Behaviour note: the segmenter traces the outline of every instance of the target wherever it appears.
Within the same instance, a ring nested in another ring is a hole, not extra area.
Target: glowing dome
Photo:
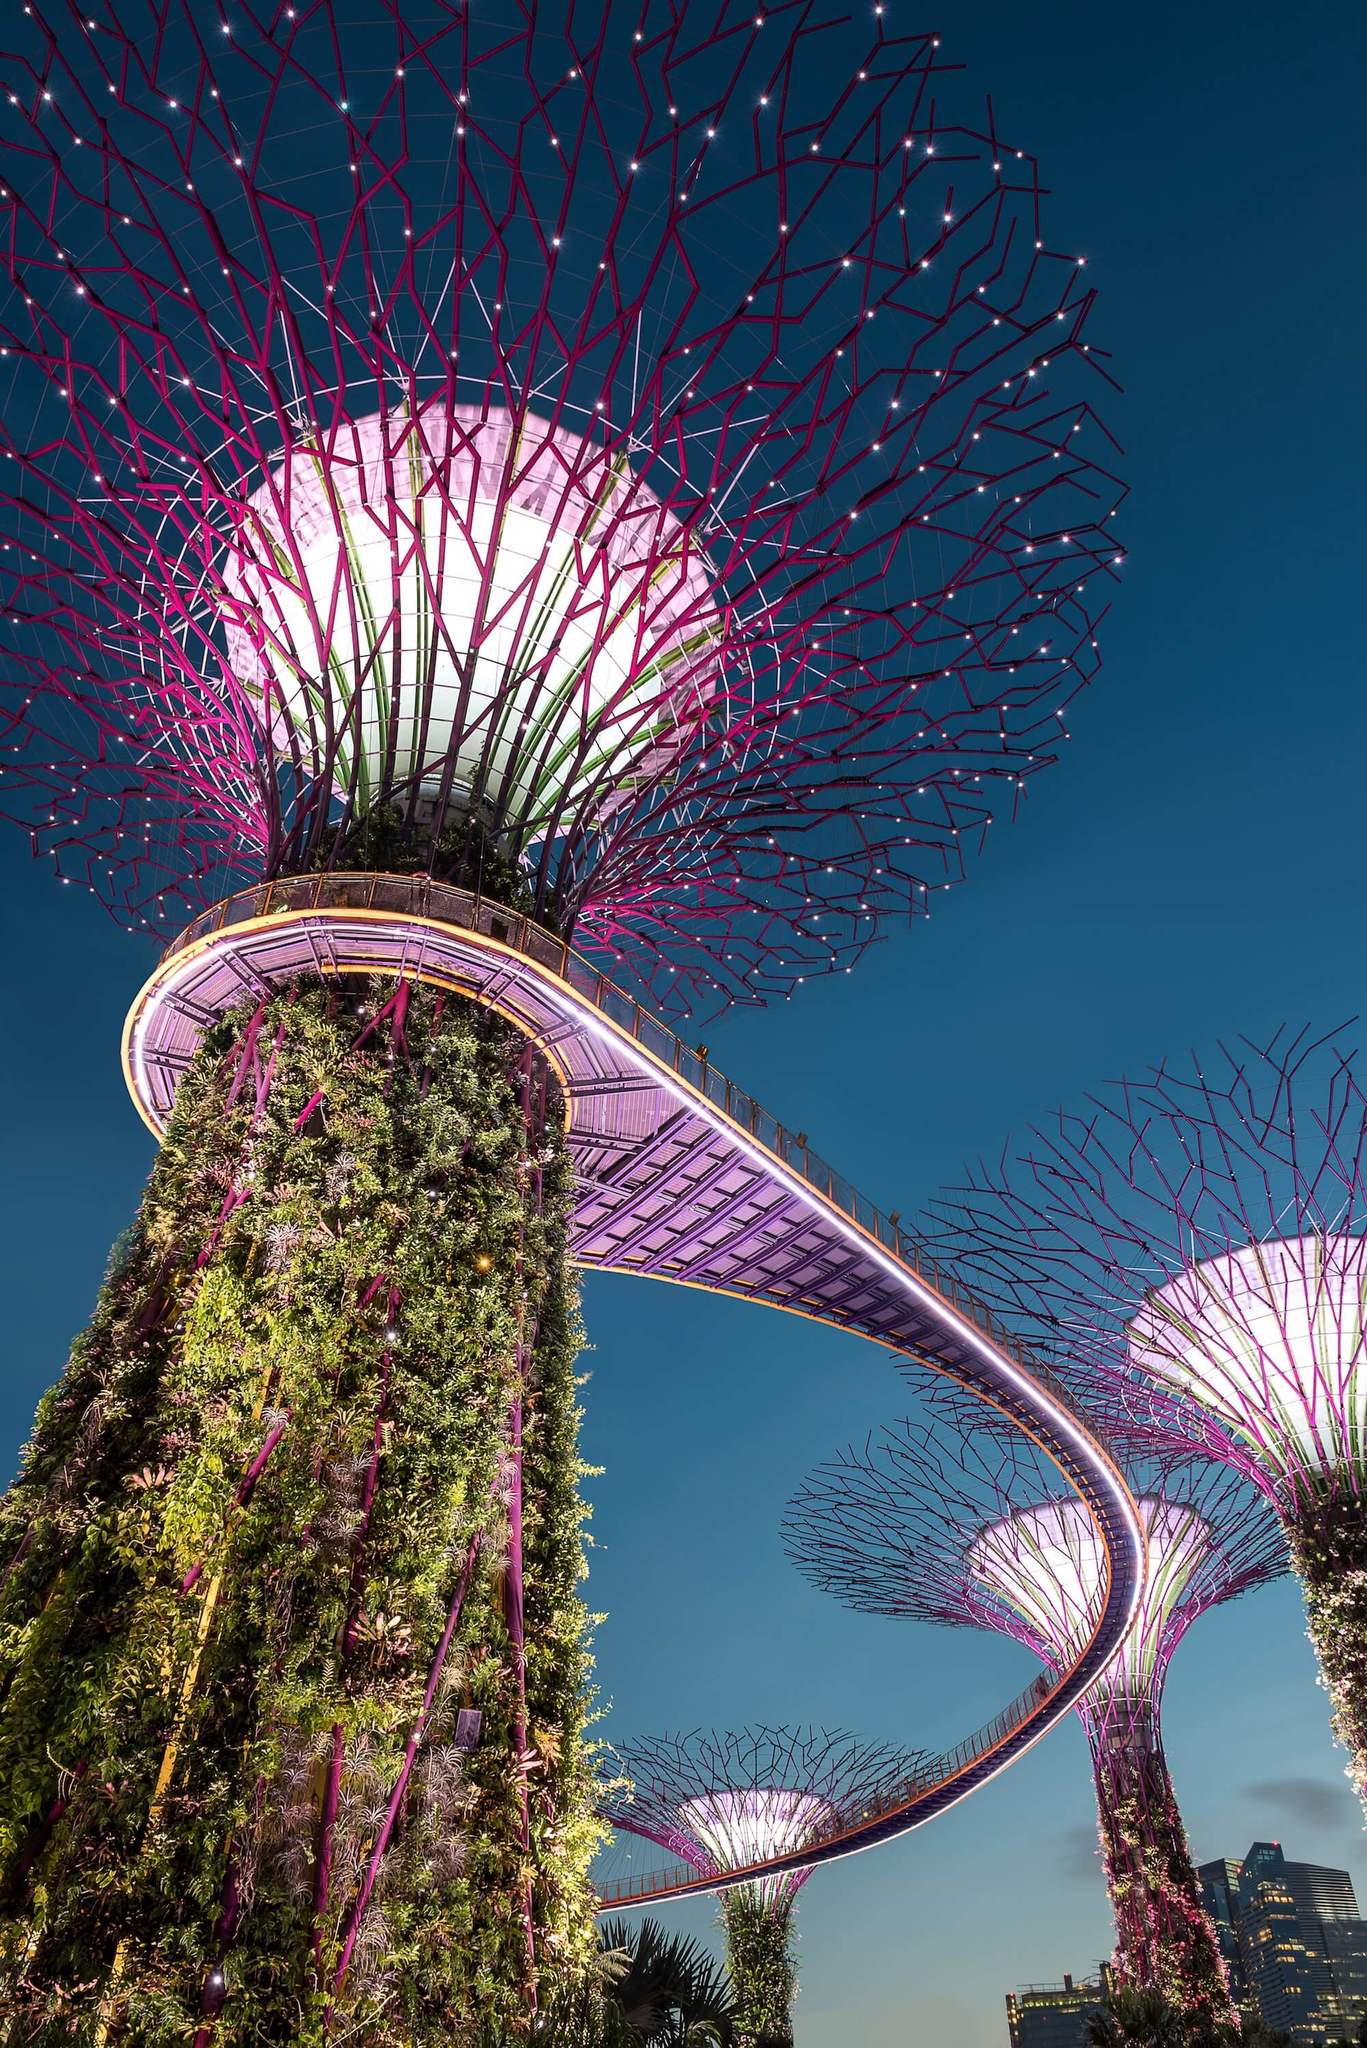
[[[752,1787],[718,1791],[686,1800],[680,1810],[681,1817],[718,1870],[736,1868],[800,1849],[836,1821],[836,1807],[812,1792],[776,1787]],[[755,1884],[768,1904],[797,1888],[811,1872],[799,1869]]]
[[[1151,1295],[1129,1326],[1129,1354],[1135,1366],[1190,1396],[1245,1441],[1266,1469],[1290,1476],[1360,1462],[1367,1419],[1367,1377],[1364,1373],[1364,1291],[1367,1287],[1367,1239],[1343,1235],[1311,1236],[1253,1244],[1195,1265]]]
[[[636,780],[662,772],[703,718],[716,689],[716,644],[723,630],[711,567],[687,531],[631,469],[624,454],[535,417],[432,400],[420,408],[344,422],[325,444],[304,440],[245,498],[221,567],[216,602],[224,623],[228,664],[242,687],[262,697],[276,737],[293,735],[307,765],[353,795],[358,811],[395,789],[478,799],[497,826],[524,841],[553,826],[561,807],[587,798],[600,812]]]
[[[1073,1653],[1086,1638],[1104,1594],[1105,1554],[1090,1515],[1079,1500],[1057,1500],[1009,1516],[985,1529],[967,1554],[973,1576],[1005,1602],[1023,1621],[1030,1647],[1051,1662]],[[1161,1680],[1163,1662],[1203,1603],[1187,1600],[1215,1537],[1210,1524],[1188,1504],[1146,1495],[1137,1502],[1148,1550],[1148,1578],[1131,1632],[1092,1694],[1147,1696]]]
[[[1049,1657],[1085,1640],[1087,1617],[1097,1611],[1104,1591],[1104,1553],[1090,1515],[1080,1502],[1056,1499],[1008,1516],[988,1526],[967,1552],[972,1575],[1000,1597],[1028,1626],[1032,1647]]]

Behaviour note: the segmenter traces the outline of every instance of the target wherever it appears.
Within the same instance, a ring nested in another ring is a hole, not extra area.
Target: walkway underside
[[[578,1191],[574,1253],[583,1266],[698,1286],[818,1319],[901,1352],[955,1380],[1040,1441],[1092,1513],[1110,1561],[1105,1601],[1071,1669],[1050,1684],[1040,1683],[856,1825],[769,1862],[705,1876],[685,1866],[633,1879],[604,1892],[603,1906],[639,1904],[847,1855],[917,1826],[999,1772],[1065,1714],[1120,1646],[1142,1583],[1142,1542],[1132,1501],[1109,1459],[1043,1372],[1015,1353],[1007,1336],[870,1205],[706,1061],[545,930],[468,892],[406,877],[324,874],[248,890],[199,919],[172,945],[131,1009],[125,1036],[125,1072],[141,1114],[159,1132],[203,1029],[238,1001],[306,974],[393,973],[449,987],[499,1009],[545,1049],[565,1084]]]

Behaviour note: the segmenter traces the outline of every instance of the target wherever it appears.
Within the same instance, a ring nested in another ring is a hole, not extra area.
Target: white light
[[[967,1554],[972,1575],[1001,1599],[1022,1622],[1028,1645],[1051,1666],[1070,1662],[1091,1631],[1105,1592],[1105,1554],[1094,1522],[1081,1500],[1053,1500],[1007,1517],[986,1529]],[[1148,1548],[1148,1575],[1132,1628],[1119,1653],[1085,1698],[1092,1700],[1117,1696],[1152,1699],[1162,1683],[1162,1665],[1196,1612],[1179,1612],[1213,1541],[1211,1527],[1191,1505],[1149,1495],[1136,1501]]]
[[[1367,1239],[1339,1234],[1256,1243],[1194,1265],[1150,1295],[1129,1326],[1129,1352],[1135,1366],[1194,1399],[1243,1440],[1264,1468],[1276,1476],[1362,1466],[1367,1413],[1367,1373],[1364,1369],[1364,1297],[1367,1292]]]
[[[837,1817],[835,1807],[814,1793],[784,1788],[748,1788],[719,1791],[683,1802],[680,1816],[719,1872],[765,1861],[799,1850],[833,1825]],[[811,1869],[799,1869],[756,1881],[748,1888],[770,1907],[805,1881]]]
[[[450,762],[456,791],[472,788],[483,764],[484,786],[535,826],[588,783],[610,782],[619,796],[679,749],[703,719],[717,683],[715,645],[723,630],[712,596],[713,574],[694,542],[615,451],[535,418],[435,401],[413,415],[372,416],[342,427],[325,460],[303,445],[246,499],[233,549],[223,555],[219,596],[229,667],[243,688],[259,698],[269,683],[271,712],[320,744],[319,677],[331,678],[335,712],[359,713],[360,761],[355,760],[354,721],[338,745],[335,780],[356,781],[361,802],[383,774],[435,788]]]

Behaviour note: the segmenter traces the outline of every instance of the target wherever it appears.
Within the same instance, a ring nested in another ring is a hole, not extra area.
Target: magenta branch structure
[[[762,1726],[727,1732],[702,1731],[634,1740],[613,1752],[623,1785],[606,1798],[604,1812],[618,1829],[645,1837],[715,1881],[735,1870],[794,1854],[880,1809],[928,1776],[928,1757],[857,1739],[844,1731]],[[797,1866],[782,1873],[720,1888],[720,1912],[738,2009],[737,2032],[741,2044],[792,2040],[791,2011],[796,1972],[792,1949],[792,1909],[814,1866]]]
[[[578,1179],[570,1248],[578,1265],[693,1286],[827,1323],[931,1366],[1030,1437],[1083,1502],[1107,1555],[1105,1590],[1067,1665],[1047,1687],[1033,1686],[857,1820],[841,1815],[808,1845],[735,1868],[742,1878],[843,1858],[922,1824],[992,1778],[1069,1710],[1125,1636],[1144,1583],[1143,1537],[1129,1489],[1091,1423],[1056,1379],[1016,1346],[1000,1324],[807,1144],[560,940],[498,903],[412,877],[323,874],[245,892],[198,919],[170,948],[131,1009],[125,1036],[125,1070],[136,1101],[152,1128],[160,1129],[209,1019],[231,1006],[243,982],[288,989],[300,974],[401,974],[500,1009],[530,1041],[549,1050],[568,1105],[566,1140]],[[679,1861],[605,1886],[602,1905],[622,1909],[718,1888],[716,1880]]]
[[[1364,1227],[1367,1223],[1367,1102],[1352,1062],[1336,1039],[1304,1031],[1236,1043],[1189,1067],[1167,1064],[1099,1091],[1080,1114],[1059,1113],[1016,1153],[941,1203],[936,1238],[1028,1341],[1048,1349],[1078,1389],[1098,1388],[1134,1440],[1179,1455],[1193,1447],[1225,1462],[1264,1494],[1282,1521],[1305,1598],[1310,1631],[1358,1792],[1367,1791],[1367,1498]]]
[[[1000,1632],[1023,1644],[1053,1672],[1066,1662],[1105,1595],[1106,1564],[1093,1527],[1074,1499],[1059,1496],[1047,1461],[1022,1440],[976,1422],[961,1397],[940,1395],[914,1420],[904,1420],[809,1476],[789,1507],[784,1530],[790,1555],[809,1580],[857,1609]],[[1197,1616],[1288,1569],[1282,1533],[1259,1493],[1226,1468],[1202,1460],[1164,1468],[1151,1462],[1130,1469],[1149,1554],[1147,1580],[1132,1628],[1118,1654],[1076,1705],[1091,1752],[1103,1866],[1116,1924],[1115,1968],[1126,1982],[1161,1993],[1207,2023],[1233,2016],[1225,1972],[1199,1890],[1163,1749],[1160,1707],[1168,1666],[1179,1642]]]
[[[575,1189],[562,1218],[578,1263],[712,1288],[850,1329],[941,1370],[1043,1446],[1096,1530],[1106,1561],[1097,1607],[1049,1682],[865,1811],[831,1803],[798,1848],[746,1839],[731,1878],[774,1879],[912,1827],[1002,1769],[1092,1683],[1126,1630],[1142,1581],[1142,1536],[1124,1480],[1066,1394],[867,1202],[664,1024],[849,968],[892,916],[923,916],[1062,746],[1124,558],[1087,259],[1046,230],[1038,171],[929,35],[896,35],[880,9],[840,18],[800,0],[685,10],[663,0],[477,10],[449,0],[285,7],[149,0],[68,16],[32,0],[0,53],[0,803],[68,887],[88,889],[161,953],[128,1018],[124,1069],[148,1125],[163,1133],[214,1071],[224,1032],[245,1034],[225,1105],[270,1107],[275,1054],[256,1040],[267,1009],[345,1062],[357,1044],[350,976],[402,1042],[410,998],[434,1031],[511,1029],[518,1110],[491,1081],[527,1201],[503,1306],[518,1331],[493,1503],[507,1529],[467,1531],[476,1596],[429,1649],[436,1688],[456,1625],[506,1639],[516,1856],[530,1859],[551,1773],[534,1756],[532,1608],[569,1598],[523,1577],[523,1530],[555,1519],[524,1491],[524,1423],[536,1441],[537,1343],[516,1294],[527,1245],[561,1226],[541,1201],[564,1125]],[[331,1232],[326,1081],[285,1125],[276,1185],[231,1177],[220,1224],[244,1230],[285,1190],[323,1188],[283,1255]],[[345,1918],[314,1947],[336,1946],[339,1993],[401,1822],[435,1690],[411,1733]],[[204,1604],[148,1819],[174,1776],[221,1579],[204,1571],[183,1588]],[[236,1902],[226,1932],[201,1928],[203,2048],[248,1944]],[[525,2013],[560,1938],[519,1878]],[[181,1369],[165,1274],[123,1307]],[[656,1874],[608,1904],[718,1887],[716,1862]],[[258,1516],[300,1438],[286,1430],[242,1481]],[[130,1968],[162,1969],[154,1926],[136,1965],[108,1927],[117,1999]],[[168,1465],[148,1468],[149,1516],[179,1483],[180,1429]],[[394,1688],[412,1683],[404,1633],[381,1611]],[[222,1262],[222,1227],[182,1286],[195,1299]],[[370,1461],[404,1435],[386,1388]],[[568,1527],[573,1451],[544,1482]],[[328,1301],[344,1354],[357,1334],[346,1289]],[[469,1200],[472,1241],[480,1191],[445,1179],[423,1199]],[[315,1918],[337,1912],[323,1857]],[[107,1515],[127,1507],[111,1464]]]
[[[1084,255],[1047,235],[1037,171],[927,36],[896,36],[878,14],[842,21],[797,0],[771,7],[573,6],[491,14],[438,0],[342,20],[329,0],[291,12],[142,0],[70,22],[30,6],[0,67],[5,421],[0,437],[6,805],[67,883],[91,889],[132,926],[163,935],[240,884],[329,863],[382,869],[395,843],[447,879],[480,888],[496,855],[519,875],[527,907],[668,1011],[765,998],[855,960],[889,913],[922,915],[1065,739],[1067,705],[1097,667],[1095,627],[1120,573],[1111,441],[1094,408],[1110,387]]]

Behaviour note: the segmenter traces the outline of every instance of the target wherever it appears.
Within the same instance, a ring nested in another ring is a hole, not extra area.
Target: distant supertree
[[[994,1630],[1021,1642],[1055,1671],[1065,1666],[1089,1633],[1105,1592],[1105,1551],[1084,1503],[1058,1496],[1054,1469],[1020,1435],[985,1428],[952,1399],[931,1398],[917,1420],[903,1420],[809,1476],[789,1507],[784,1528],[789,1555],[811,1582],[860,1610]],[[1148,1543],[1149,1577],[1137,1618],[1121,1652],[1077,1705],[1093,1763],[1102,1859],[1117,1932],[1115,1965],[1126,1982],[1161,1993],[1204,2021],[1233,2020],[1223,1962],[1202,1901],[1161,1740],[1161,1700],[1170,1659],[1189,1626],[1204,1611],[1287,1569],[1279,1528],[1256,1492],[1221,1466],[1197,1460],[1167,1470],[1137,1463],[1128,1471]]]
[[[625,1788],[608,1796],[604,1815],[620,1828],[648,1838],[710,1877],[797,1850],[861,1817],[893,1790],[916,1779],[926,1759],[916,1753],[861,1741],[844,1731],[758,1726],[732,1732],[700,1732],[635,1740],[615,1752]],[[738,2010],[738,2048],[791,2041],[796,1967],[791,1945],[795,1896],[812,1874],[810,1866],[730,1886],[720,1894],[720,1915]]]
[[[1241,1040],[1184,1070],[1168,1063],[1096,1091],[1080,1113],[1058,1113],[1018,1150],[940,1205],[939,1242],[1030,1340],[1050,1349],[1077,1386],[1100,1389],[1136,1440],[1180,1452],[1193,1446],[1228,1464],[1262,1491],[1282,1521],[1303,1591],[1312,1640],[1357,1791],[1367,1800],[1367,1208],[1367,1099],[1336,1037],[1279,1031],[1266,1045]]]
[[[0,68],[0,364],[8,379],[0,438],[0,801],[62,875],[153,936],[246,884],[215,942],[235,995],[204,1011],[143,1210],[0,1515],[13,1549],[0,1594],[0,1995],[34,2027],[54,2010],[103,2034],[137,2011],[157,2039],[405,2028],[411,2042],[525,2027],[541,1993],[588,1963],[594,1826],[581,1730],[588,1668],[579,1578],[570,1167],[552,1063],[494,1009],[419,981],[401,919],[373,913],[370,979],[314,950],[296,876],[381,869],[450,881],[556,928],[672,1012],[766,997],[855,959],[889,912],[920,914],[1059,744],[1120,559],[1085,260],[1045,239],[1035,165],[957,87],[933,37],[889,37],[879,9],[843,21],[805,0],[686,9],[664,0],[470,8],[461,1],[140,1],[55,16],[36,0],[9,16]],[[262,982],[239,924],[282,915],[296,950]]]

